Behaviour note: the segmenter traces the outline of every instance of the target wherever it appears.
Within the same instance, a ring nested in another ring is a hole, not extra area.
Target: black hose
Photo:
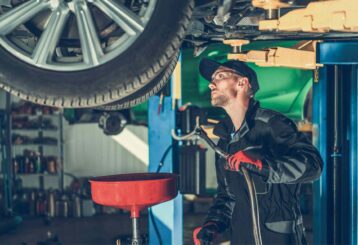
[[[164,165],[164,161],[168,154],[171,149],[172,149],[173,145],[171,145],[168,147],[167,148],[163,154],[158,165],[158,167],[156,171],[156,173],[159,173],[161,169]]]
[[[259,216],[258,203],[256,195],[256,191],[254,183],[247,169],[243,166],[240,168],[244,175],[245,179],[249,192],[250,201],[253,226],[253,234],[255,241],[255,245],[262,245],[262,240],[260,228]],[[225,159],[230,155],[218,147],[216,145],[208,136],[206,132],[198,125],[198,118],[197,121],[197,125],[193,132],[181,137],[175,136],[174,138],[178,140],[183,139],[187,139],[192,136],[196,135],[205,140],[210,147],[219,155]]]
[[[162,245],[163,244],[161,236],[155,220],[154,217],[152,210],[152,208],[148,208],[149,210],[149,215],[151,220],[153,224],[154,229],[158,239],[159,243],[159,245]]]
[[[250,200],[252,215],[253,229],[253,233],[256,245],[262,245],[262,239],[261,235],[259,217],[259,213],[258,204],[256,196],[256,191],[254,183],[251,177],[246,168],[242,167],[241,168],[241,169],[244,175],[248,188],[249,192]]]
[[[217,153],[222,157],[225,158],[229,157],[228,156],[228,154],[215,145],[215,144],[208,136],[204,130],[200,127],[198,127],[195,132],[196,132],[197,136],[198,135],[207,142],[208,145]]]
[[[253,229],[253,233],[256,245],[262,245],[262,239],[261,235],[259,218],[258,203],[256,197],[256,192],[254,184],[250,175],[247,170],[243,165],[241,169],[243,173],[248,187],[251,206],[252,214]],[[197,127],[195,132],[199,136],[206,141],[211,148],[218,154],[222,157],[226,159],[229,155],[229,154],[225,152],[215,145],[215,143],[208,137],[206,133],[201,127]]]

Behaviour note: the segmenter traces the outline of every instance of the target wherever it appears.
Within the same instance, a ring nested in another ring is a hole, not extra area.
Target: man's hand
[[[209,245],[215,238],[218,233],[219,229],[217,225],[213,222],[209,222],[207,223],[201,227],[198,227],[194,230],[193,235],[194,244],[197,245]]]
[[[256,172],[260,172],[262,169],[262,161],[257,159],[254,159],[248,155],[243,151],[239,151],[234,154],[229,156],[227,159],[228,165],[225,166],[228,170],[233,171],[240,171],[240,167],[243,165],[249,169],[250,170]]]

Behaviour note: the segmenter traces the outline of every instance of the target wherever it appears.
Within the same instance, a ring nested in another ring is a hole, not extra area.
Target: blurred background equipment
[[[178,154],[178,165],[180,182],[180,192],[184,194],[207,195],[206,184],[206,152],[207,150],[205,146],[199,143],[199,138],[194,138],[194,139],[182,141],[177,150]],[[198,122],[201,125],[207,124],[207,112],[197,106],[187,105],[179,108],[176,115],[177,119],[176,131],[183,135],[191,133],[195,128]]]
[[[122,132],[122,131],[127,124],[128,122],[126,118],[123,113],[117,112],[104,112],[100,117],[98,123],[99,127],[103,129],[104,134],[109,135],[116,135]]]

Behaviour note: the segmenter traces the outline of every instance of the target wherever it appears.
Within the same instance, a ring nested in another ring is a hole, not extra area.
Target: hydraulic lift
[[[181,61],[180,58],[171,78],[170,84],[171,90],[167,96],[153,96],[149,99],[148,106],[148,131],[149,159],[149,172],[158,172],[158,168],[162,172],[176,172],[174,168],[175,143],[171,136],[171,130],[176,126],[176,107],[180,106],[181,80],[180,71]],[[183,244],[183,198],[180,192],[174,200],[157,205],[153,207],[149,211],[149,244]]]
[[[357,244],[357,225],[358,221],[357,204],[358,185],[357,150],[357,108],[358,100],[357,96],[358,80],[357,72],[358,68],[358,42],[351,42],[329,42],[319,43],[317,47],[317,61],[325,67],[320,69],[318,82],[313,84],[314,126],[318,147],[324,160],[325,165],[322,177],[315,183],[314,194],[314,244]]]

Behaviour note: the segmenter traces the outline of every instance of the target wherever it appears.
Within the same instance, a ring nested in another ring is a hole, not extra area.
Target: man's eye
[[[217,79],[221,79],[225,78],[225,75],[221,73],[220,74],[219,73],[217,77],[219,78]]]

